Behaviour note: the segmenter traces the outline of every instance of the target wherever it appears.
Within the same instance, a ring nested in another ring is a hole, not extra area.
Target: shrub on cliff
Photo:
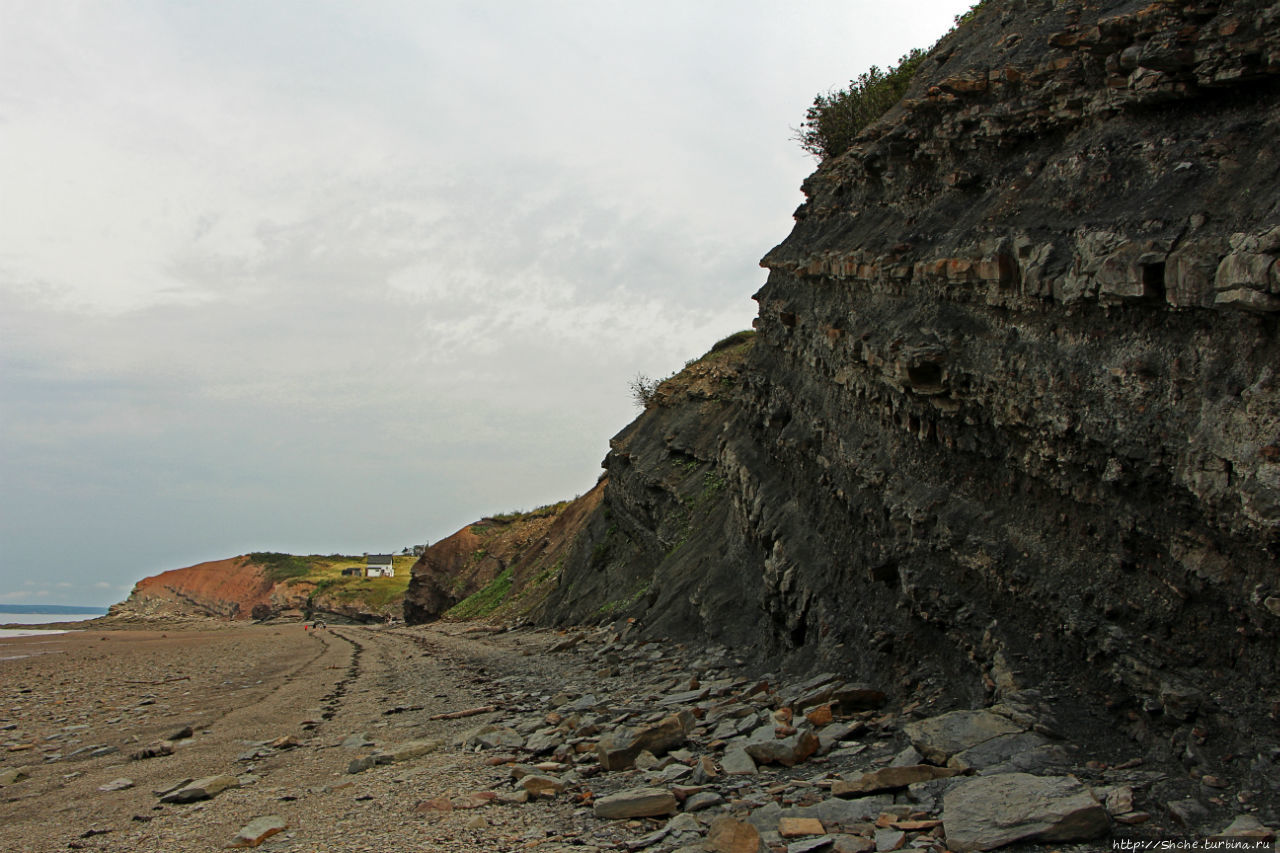
[[[858,133],[885,113],[901,99],[926,54],[922,49],[914,49],[899,60],[899,64],[883,71],[875,65],[850,82],[849,87],[817,95],[796,135],[797,140],[805,150],[822,161],[848,150]]]

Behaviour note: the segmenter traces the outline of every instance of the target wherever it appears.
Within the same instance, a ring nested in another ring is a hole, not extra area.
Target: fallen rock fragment
[[[558,778],[546,775],[526,775],[519,780],[518,787],[527,792],[530,796],[551,798],[564,791],[566,787],[565,783]]]
[[[16,767],[0,768],[0,787],[11,785],[30,777],[30,768],[25,767]]]
[[[721,768],[726,775],[756,775],[757,767],[753,759],[744,749],[735,747],[727,750],[721,761]]]
[[[778,827],[778,834],[784,838],[792,838],[825,834],[825,828],[820,820],[813,818],[806,818],[784,817],[779,820]]]
[[[894,851],[902,848],[906,842],[906,833],[897,829],[876,829],[874,842],[877,853],[883,853],[883,851]]]
[[[228,846],[232,848],[245,848],[256,847],[263,843],[266,839],[288,828],[288,823],[279,815],[268,815],[254,818],[237,833]]]
[[[161,802],[168,803],[187,803],[211,798],[225,790],[239,787],[239,782],[236,777],[224,774],[220,774],[199,779],[185,785],[160,797]]]
[[[704,848],[711,853],[758,853],[764,848],[758,830],[751,824],[726,815],[713,820]]]
[[[835,781],[831,789],[832,796],[851,797],[903,788],[916,783],[951,777],[960,774],[962,770],[921,764],[906,766],[892,766],[869,772],[852,781]]]
[[[165,756],[173,754],[174,750],[174,744],[170,741],[161,741],[136,751],[129,755],[130,760],[143,760],[155,757]]]
[[[594,803],[593,812],[596,817],[603,819],[626,819],[674,814],[678,810],[674,794],[667,790],[655,788],[640,788],[622,792],[601,798]]]
[[[1019,733],[1023,730],[1007,718],[987,711],[968,711],[962,710],[907,724],[904,729],[913,746],[929,761],[936,764],[945,764],[951,756],[1002,735]]]
[[[641,752],[647,751],[656,756],[660,756],[684,744],[687,738],[686,720],[679,714],[672,714],[649,726],[621,729],[601,738],[597,745],[596,750],[600,763],[606,770],[620,770],[629,768]]]
[[[98,790],[104,792],[110,792],[124,790],[133,787],[135,783],[132,779],[121,777],[99,786]]]
[[[1010,773],[970,779],[954,786],[944,795],[943,824],[949,849],[960,851],[989,850],[1019,841],[1082,841],[1098,837],[1108,831],[1110,823],[1105,809],[1085,786],[1073,777],[1040,777],[1019,773]]]
[[[348,763],[347,774],[359,773],[374,766],[398,763],[408,761],[436,751],[442,746],[439,740],[416,740],[388,746],[369,755],[354,759]]]
[[[1232,823],[1213,836],[1214,840],[1234,838],[1243,838],[1270,841],[1275,839],[1276,833],[1270,828],[1265,825],[1254,815],[1242,814],[1235,817]]]
[[[747,754],[759,764],[774,763],[789,767],[802,762],[818,751],[819,743],[817,736],[811,731],[805,730],[780,738],[771,736],[772,732],[765,737],[748,741],[743,747]]]

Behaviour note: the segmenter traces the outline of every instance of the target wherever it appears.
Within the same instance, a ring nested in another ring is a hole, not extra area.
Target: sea
[[[97,618],[107,613],[107,608],[99,607],[55,605],[0,605],[0,625],[8,625],[0,629],[0,638],[62,633],[64,629],[42,629],[37,626],[53,623],[68,623],[85,621]]]

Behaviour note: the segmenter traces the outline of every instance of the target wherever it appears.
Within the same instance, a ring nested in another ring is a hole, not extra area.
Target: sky
[[[436,541],[486,514],[534,507],[584,493],[596,482],[609,439],[638,414],[626,385],[635,375],[666,376],[754,318],[761,257],[789,233],[802,179],[816,166],[791,137],[815,95],[938,39],[966,2],[698,0],[498,2],[275,0],[0,0],[0,603],[108,604],[122,599],[142,576],[253,551],[365,554]]]

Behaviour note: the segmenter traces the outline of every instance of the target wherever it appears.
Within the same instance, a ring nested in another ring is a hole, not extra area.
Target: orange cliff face
[[[168,571],[139,581],[126,601],[111,607],[111,615],[122,616],[161,617],[198,615],[240,620],[251,620],[255,605],[271,606],[274,582],[266,576],[264,567],[252,562],[245,555]]]

